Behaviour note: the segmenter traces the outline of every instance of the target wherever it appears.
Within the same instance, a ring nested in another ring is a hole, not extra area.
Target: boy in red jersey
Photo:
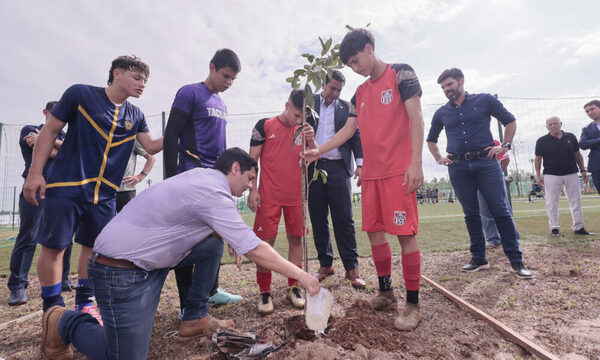
[[[359,125],[363,150],[363,170],[361,175],[363,207],[363,231],[367,232],[371,245],[373,258],[379,279],[379,294],[369,302],[377,310],[392,310],[397,308],[397,300],[393,292],[391,273],[391,251],[385,233],[396,235],[402,248],[402,265],[407,295],[404,310],[394,322],[394,328],[401,330],[411,330],[417,327],[421,319],[418,297],[421,273],[420,253],[416,238],[418,226],[418,213],[415,191],[423,185],[422,152],[424,129],[420,105],[421,88],[414,70],[407,64],[387,64],[377,57],[374,51],[374,39],[371,33],[363,28],[349,32],[343,39],[340,49],[341,60],[355,72],[370,78],[359,86],[351,102],[350,114],[346,125],[328,142],[316,149],[307,151],[305,156],[308,161],[313,161],[321,154],[339,146],[350,138]]]
[[[277,117],[259,120],[253,129],[250,146],[250,155],[258,162],[260,157],[260,186],[257,191],[255,178],[248,199],[248,205],[251,210],[256,212],[254,231],[258,237],[273,246],[278,230],[282,210],[283,210],[289,247],[288,260],[301,268],[303,255],[302,240],[302,220],[301,169],[298,165],[298,158],[302,148],[302,137],[293,138],[302,121],[304,90],[293,90],[285,105],[285,111]],[[261,295],[258,306],[258,313],[265,315],[274,312],[271,294],[271,271],[257,265],[257,280]],[[288,278],[288,289],[286,297],[296,308],[304,308],[305,302],[299,291],[297,279]],[[313,128],[306,123],[303,133],[310,148],[316,147]]]

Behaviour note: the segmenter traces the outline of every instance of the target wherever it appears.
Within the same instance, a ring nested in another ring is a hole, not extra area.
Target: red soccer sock
[[[373,259],[377,273],[378,277],[383,277],[391,275],[392,267],[392,263],[391,261],[392,255],[389,243],[385,243],[379,245],[371,246]]]
[[[298,284],[298,280],[293,278],[289,278],[288,276],[288,287],[297,286]],[[302,265],[296,265],[301,269],[302,269]]]
[[[403,275],[405,282],[405,286],[408,291],[417,291],[420,289],[421,269],[421,262],[420,249],[410,253],[402,253],[402,261]]]
[[[256,276],[260,291],[261,294],[269,292],[270,294],[271,290],[272,271],[262,272],[258,272],[257,270]]]

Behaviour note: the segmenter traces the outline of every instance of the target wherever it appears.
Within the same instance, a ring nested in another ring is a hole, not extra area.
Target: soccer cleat
[[[305,300],[300,293],[299,287],[295,285],[290,287],[289,287],[287,292],[286,297],[292,304],[294,307],[303,309],[305,305]]]
[[[418,304],[406,303],[403,312],[395,319],[394,324],[394,328],[404,331],[411,330],[415,329],[421,321],[422,315],[421,317],[420,307]]]
[[[397,310],[397,300],[393,293],[393,289],[381,292],[381,291],[374,297],[369,300],[370,306],[375,310]]]
[[[559,236],[559,229],[552,229],[551,232],[551,236],[555,237],[558,236]]]
[[[260,294],[260,299],[258,305],[258,313],[262,315],[267,315],[273,313],[274,309],[274,307],[271,294],[268,292]]]
[[[232,304],[242,300],[242,296],[231,294],[220,288],[217,288],[217,292],[213,295],[208,298],[208,304],[212,306],[219,306],[228,304]]]

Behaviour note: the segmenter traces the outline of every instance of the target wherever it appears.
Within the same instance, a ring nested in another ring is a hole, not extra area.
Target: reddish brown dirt
[[[506,339],[484,322],[473,317],[423,282],[420,297],[423,320],[416,330],[403,333],[394,329],[392,324],[399,311],[373,312],[365,301],[377,293],[377,279],[371,259],[363,257],[360,261],[361,272],[369,287],[361,291],[353,289],[344,278],[342,265],[335,261],[336,275],[325,280],[322,285],[330,290],[335,298],[330,323],[325,335],[317,336],[306,328],[301,311],[293,308],[285,298],[286,277],[273,275],[274,314],[263,317],[255,312],[258,299],[254,265],[244,264],[242,271],[228,264],[221,269],[221,287],[244,296],[240,303],[210,310],[213,317],[233,319],[240,332],[254,331],[263,342],[286,343],[281,349],[270,355],[268,359],[320,360],[355,359],[532,359],[529,353]],[[600,359],[600,241],[596,240],[574,246],[546,245],[524,247],[525,262],[535,275],[534,279],[526,281],[516,278],[501,250],[493,250],[488,253],[491,269],[469,274],[460,273],[460,267],[470,259],[467,251],[423,255],[423,273],[561,359]],[[181,344],[172,337],[181,322],[177,319],[178,299],[174,280],[171,274],[163,290],[150,347],[149,359],[224,359],[223,355],[210,354],[207,340]],[[0,331],[0,359],[39,359],[40,316]],[[31,302],[23,307],[11,308],[5,305],[8,300],[5,279],[0,279],[0,322],[18,318],[40,308],[36,278],[30,277]],[[393,257],[395,295],[399,297],[400,311],[404,302],[404,294],[400,258]],[[317,263],[309,263],[310,270],[317,270]],[[76,353],[75,359],[84,359],[80,353]]]

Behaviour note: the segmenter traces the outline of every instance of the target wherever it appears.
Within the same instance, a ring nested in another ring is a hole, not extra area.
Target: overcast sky
[[[437,77],[445,68],[458,67],[465,71],[467,91],[497,93],[502,97],[539,98],[587,97],[600,95],[600,1],[594,1],[429,1],[310,1],[226,1],[110,1],[24,1],[0,2],[0,39],[3,46],[0,74],[0,122],[11,124],[36,124],[42,122],[41,108],[48,100],[57,99],[68,86],[75,83],[105,86],[111,61],[121,54],[135,54],[150,65],[151,75],[142,98],[131,100],[148,115],[168,111],[178,88],[185,84],[204,80],[208,71],[208,62],[217,48],[232,48],[241,58],[242,70],[232,88],[222,95],[230,114],[248,113],[281,110],[290,88],[284,80],[295,69],[303,65],[302,52],[315,52],[320,49],[317,36],[341,41],[347,24],[357,27],[369,24],[376,38],[376,52],[385,62],[403,62],[413,65],[424,89],[422,104],[443,104],[446,100],[436,82]],[[348,100],[364,78],[345,68],[347,82],[341,96]],[[523,133],[536,129],[535,138],[544,134],[544,117],[518,124]],[[579,135],[580,127],[589,121],[581,108],[583,101],[578,106],[577,121],[569,130]],[[429,153],[425,150],[426,166],[433,168]],[[431,118],[424,108],[425,122],[428,130]],[[231,122],[227,131],[235,131]]]

